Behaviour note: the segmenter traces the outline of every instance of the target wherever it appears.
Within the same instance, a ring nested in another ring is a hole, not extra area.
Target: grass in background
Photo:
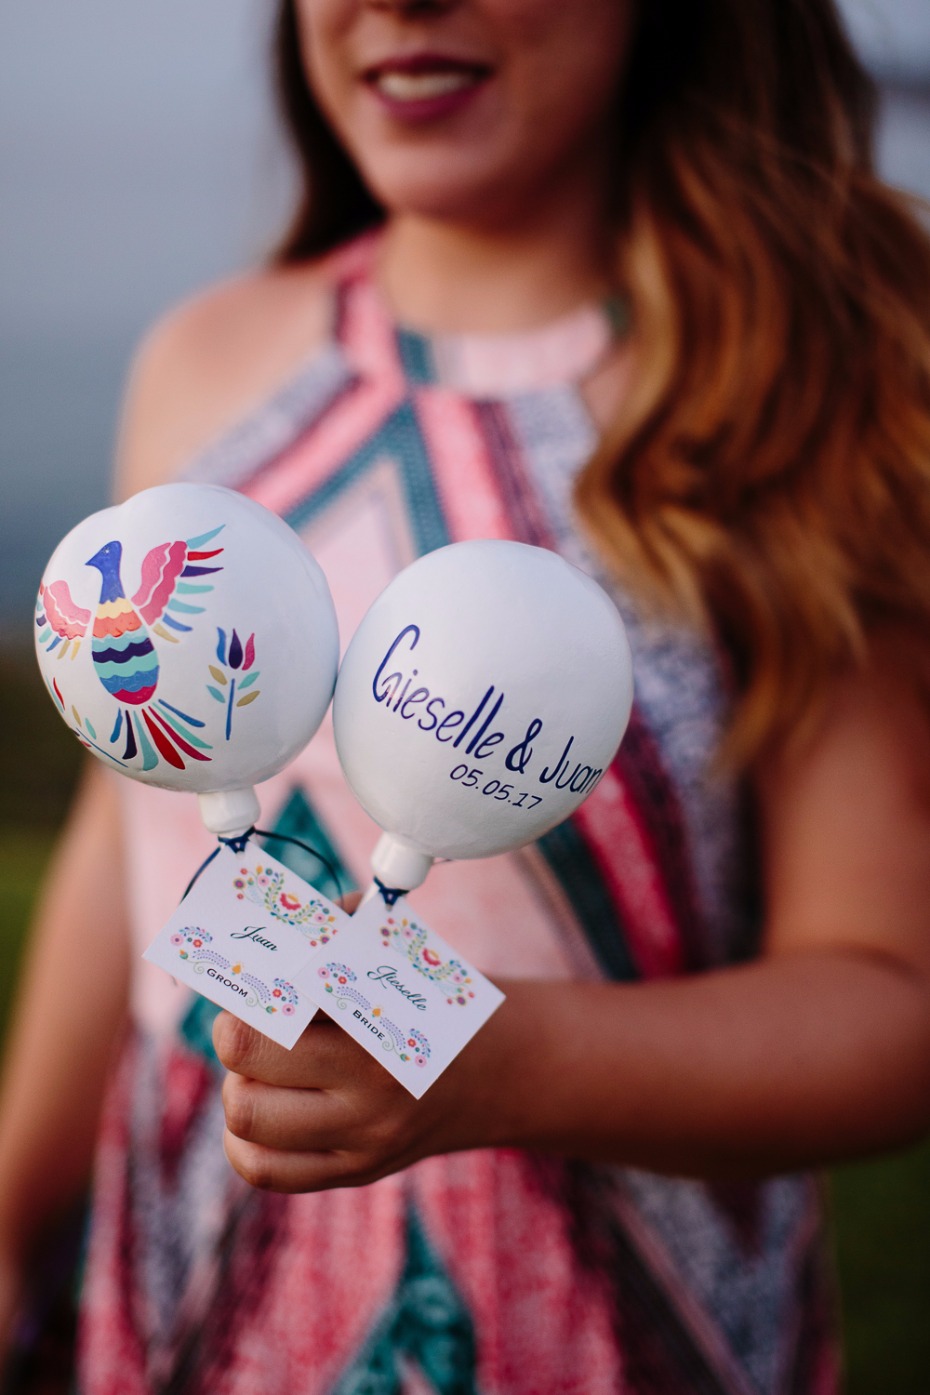
[[[41,679],[34,659],[29,652],[0,650],[0,829],[54,830],[61,821],[82,759],[81,746],[59,718]]]
[[[83,757],[80,746],[58,717],[30,652],[0,650],[0,1041],[5,1030],[24,936],[38,888]]]
[[[37,890],[41,883],[54,840],[52,832],[9,829],[4,828],[0,840],[0,1042],[4,1033],[10,1010],[27,929]]]
[[[833,1208],[843,1310],[848,1374],[848,1395],[925,1395],[930,1388],[930,1325],[926,1320],[930,1291],[930,1147],[928,1143],[900,1157],[838,1169],[832,1179]],[[29,655],[0,654],[0,885],[0,1036],[6,1023],[14,975],[32,905],[81,759],[81,749],[56,715]]]
[[[926,1322],[930,1292],[930,1142],[900,1156],[838,1169],[832,1179],[835,1242],[841,1287],[849,1395],[925,1395],[930,1388],[930,1325]]]

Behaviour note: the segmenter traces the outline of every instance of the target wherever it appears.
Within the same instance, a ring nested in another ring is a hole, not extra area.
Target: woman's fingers
[[[328,1019],[312,1023],[289,1052],[225,1012],[214,1023],[214,1041],[219,1058],[228,1069],[222,1092],[227,1127],[224,1145],[230,1163],[252,1186],[284,1192],[312,1191],[328,1187],[358,1185],[374,1180],[414,1158],[408,1118],[413,1102],[382,1066]]]
[[[339,1151],[326,1152],[282,1151],[269,1148],[261,1144],[240,1139],[227,1130],[224,1136],[224,1149],[231,1165],[249,1184],[259,1189],[285,1193],[305,1193],[337,1187],[365,1185],[391,1169],[386,1167],[383,1173],[372,1170],[370,1160]]]
[[[213,1027],[217,1054],[230,1073],[222,1088],[227,1127],[224,1145],[232,1166],[254,1186],[288,1193],[367,1184],[430,1154],[509,1142],[509,1117],[501,1112],[500,1099],[514,1101],[514,1087],[508,1085],[501,1066],[510,1058],[511,1014],[505,1007],[465,1049],[423,1099],[415,1100],[380,1063],[322,1014],[312,1022],[289,1052],[229,1014],[221,1013]],[[514,984],[511,997],[516,1004],[531,991]],[[527,1019],[534,1025],[539,1013]]]
[[[376,1089],[323,1089],[274,1085],[229,1072],[222,1086],[227,1128],[223,1143],[230,1163],[253,1186],[284,1192],[308,1191],[333,1186],[363,1185],[413,1159],[403,1125],[406,1111],[398,1111],[380,1079]],[[399,1088],[386,1076],[390,1087]]]
[[[222,1012],[215,1020],[213,1028],[214,1047],[221,1062],[229,1071],[272,1085],[303,1088],[325,1088],[350,1078],[358,1070],[357,1057],[366,1055],[347,1035],[321,1014],[316,1017],[292,1049],[287,1050],[227,1012]]]
[[[377,1146],[382,1132],[377,1122],[365,1117],[354,1102],[352,1095],[344,1092],[270,1085],[230,1072],[223,1083],[222,1094],[227,1128],[237,1138],[279,1150],[304,1150],[315,1152],[348,1147]]]

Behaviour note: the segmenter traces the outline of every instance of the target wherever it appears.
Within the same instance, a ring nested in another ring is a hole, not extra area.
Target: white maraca
[[[145,783],[198,794],[206,827],[221,837],[243,833],[259,814],[253,785],[279,771],[306,745],[324,717],[332,694],[338,660],[338,633],[333,603],[321,569],[291,529],[269,510],[240,494],[218,486],[178,482],[149,489],[83,520],[59,544],[47,565],[36,604],[36,646],[40,670],[56,706],[79,740],[108,766]]]
[[[553,552],[515,542],[480,540],[449,545],[423,556],[398,575],[372,604],[348,647],[337,681],[333,713],[337,749],[346,778],[363,807],[385,831],[372,856],[373,875],[386,887],[409,890],[422,883],[434,858],[478,858],[513,849],[538,838],[573,812],[596,784],[616,752],[629,718],[633,691],[630,649],[617,607],[597,583]]]

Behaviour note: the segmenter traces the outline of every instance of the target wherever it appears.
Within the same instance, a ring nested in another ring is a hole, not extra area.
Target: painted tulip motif
[[[253,669],[255,658],[254,633],[249,635],[244,645],[234,627],[228,641],[225,629],[217,627],[218,640],[215,654],[220,666],[209,664],[209,671],[218,686],[207,684],[207,692],[217,701],[226,705],[225,737],[228,742],[231,736],[233,712],[234,708],[246,707],[260,696],[260,690],[252,686],[260,675],[260,671]]]

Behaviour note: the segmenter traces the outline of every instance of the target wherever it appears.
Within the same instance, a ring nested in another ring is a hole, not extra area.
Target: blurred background
[[[157,314],[186,294],[263,256],[289,209],[291,171],[278,142],[266,60],[272,5],[252,0],[46,0],[32,4],[0,2],[0,826],[0,1033],[3,1027],[24,926],[75,772],[78,747],[58,721],[39,683],[30,654],[32,605],[42,566],[63,532],[106,501],[120,397],[133,346]],[[924,1395],[930,1388],[930,1146],[889,1161],[843,1169],[832,1178],[851,1395]],[[930,197],[930,0],[841,0],[854,39],[881,86],[880,164],[889,182]]]

